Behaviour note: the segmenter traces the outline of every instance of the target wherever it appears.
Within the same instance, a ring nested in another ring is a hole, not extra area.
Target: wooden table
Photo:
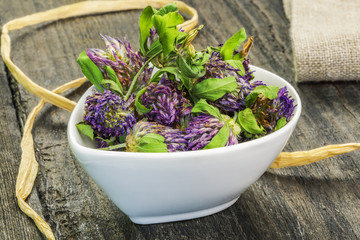
[[[82,169],[72,154],[67,143],[66,128],[70,113],[48,104],[37,118],[33,132],[37,157],[40,166],[34,189],[27,202],[51,225],[57,239],[356,239],[360,238],[360,150],[306,166],[274,170],[269,170],[245,192],[233,206],[219,213],[203,218],[180,222],[150,225],[135,225],[115,206]],[[306,150],[330,144],[360,141],[360,84],[355,82],[337,83],[298,84],[294,82],[294,73],[289,33],[290,22],[285,16],[281,0],[211,1],[186,1],[198,10],[200,24],[206,25],[194,42],[198,49],[223,42],[244,25],[249,35],[255,36],[255,44],[250,56],[253,64],[274,72],[293,83],[303,100],[303,112],[297,127],[284,151]],[[50,90],[68,81],[83,76],[75,60],[83,49],[96,47],[101,48],[105,47],[98,33],[121,37],[125,36],[137,49],[138,45],[138,17],[142,11],[135,10],[116,13],[71,19],[38,25],[11,33],[13,61],[36,82]],[[0,239],[42,239],[42,235],[37,229],[32,220],[22,213],[17,206],[14,191],[21,151],[19,147],[25,117],[39,100],[15,82],[2,61],[0,71],[0,117],[0,155]],[[76,0],[55,1],[27,0],[0,0],[1,25],[18,17],[75,2]],[[76,101],[84,91],[86,86],[74,91],[70,91],[67,96]]]

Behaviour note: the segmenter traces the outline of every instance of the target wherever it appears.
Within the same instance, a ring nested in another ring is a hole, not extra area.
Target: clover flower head
[[[190,111],[188,111],[188,107],[190,104],[189,100],[184,97],[184,93],[177,88],[176,83],[164,77],[157,83],[150,84],[148,88],[141,97],[143,105],[147,107],[153,109],[150,111],[144,115],[151,121],[159,122],[160,124],[169,126],[178,123],[180,118]]]
[[[104,90],[104,93],[96,91],[91,95],[86,98],[85,107],[84,122],[89,125],[94,131],[95,135],[103,139],[118,138],[125,135],[129,134],[133,126],[136,122],[135,116],[133,111],[129,108],[131,103],[133,102],[133,98],[131,98],[127,101],[125,101],[118,95],[108,90]],[[100,145],[106,144],[102,142],[98,144]]]
[[[168,152],[185,151],[187,143],[187,141],[184,137],[184,134],[180,130],[167,126],[162,125],[155,122],[139,121],[134,126],[130,134],[126,137],[127,147],[127,151],[131,152],[136,151],[136,146],[139,142],[141,138],[147,134],[152,133],[160,135],[165,138],[164,142],[167,146]]]
[[[278,120],[283,117],[285,117],[287,122],[289,121],[292,115],[295,108],[294,101],[288,94],[287,87],[282,87],[284,88],[279,89],[278,93],[277,98],[271,100],[264,97],[259,96],[257,100],[252,104],[251,108],[258,121],[267,131],[269,133],[274,131]]]
[[[206,72],[205,76],[200,79],[200,81],[207,78],[223,78],[233,76],[235,77],[237,84],[237,89],[230,93],[227,93],[222,97],[210,103],[219,108],[223,113],[232,112],[241,110],[245,108],[245,99],[249,94],[256,86],[263,85],[261,81],[250,82],[253,78],[253,71],[250,70],[249,65],[249,59],[243,60],[243,65],[245,70],[245,74],[243,76],[238,73],[240,70],[232,66],[228,63],[222,59],[220,53],[216,51],[213,51],[208,62],[206,64]]]
[[[102,36],[102,38],[105,42],[106,46],[106,51],[99,49],[88,49],[87,52],[88,57],[97,65],[102,72],[104,74],[105,78],[109,78],[106,72],[103,67],[106,65],[112,68],[115,72],[118,78],[124,89],[128,89],[131,83],[132,79],[140,69],[146,61],[146,59],[140,55],[140,53],[133,50],[130,44],[125,37],[123,41],[117,38],[113,38],[109,36]],[[138,79],[138,89],[146,85],[151,76],[152,68],[146,67],[141,73]]]
[[[284,117],[289,121],[292,115],[295,108],[294,101],[294,99],[290,98],[286,87],[282,87],[284,88],[279,89],[278,96],[277,98],[273,100],[272,104],[275,109],[277,109],[276,115],[275,119],[276,121],[283,117]]]
[[[185,137],[188,141],[188,145],[186,150],[190,151],[191,150],[199,150],[204,148],[212,139],[219,131],[225,124],[217,118],[210,115],[205,114],[201,114],[198,116],[194,117],[192,121],[188,125],[188,126],[185,130]],[[236,136],[231,129],[229,138],[225,146],[233,145],[238,143]]]

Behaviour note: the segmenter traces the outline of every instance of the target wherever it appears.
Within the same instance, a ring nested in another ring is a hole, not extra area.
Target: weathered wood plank
[[[360,238],[359,224],[360,220],[359,151],[336,157],[308,166],[277,170],[270,170],[248,189],[234,205],[225,211],[204,218],[174,223],[147,225],[135,225],[109,200],[80,167],[69,150],[66,137],[66,125],[70,114],[53,106],[46,106],[36,121],[34,135],[40,168],[33,196],[41,201],[31,203],[41,211],[59,239],[260,239],[309,239],[318,238],[353,239]],[[36,82],[50,89],[82,75],[75,61],[81,50],[90,47],[105,47],[98,33],[121,37],[125,36],[137,48],[137,20],[141,11],[127,11],[119,13],[71,19],[29,28],[12,33],[13,45],[13,60]],[[288,31],[289,23],[285,16],[280,0],[270,2],[265,0],[241,1],[196,1],[186,1],[199,11],[200,24],[206,25],[193,44],[199,48],[223,42],[244,25],[249,35],[255,36],[255,45],[251,53],[252,63],[276,73],[292,82],[294,73],[291,61],[292,55]],[[298,126],[286,147],[288,151],[308,149],[334,143],[359,141],[360,83],[296,84],[303,101],[304,110]],[[24,2],[1,0],[1,15],[4,22],[25,15],[76,1],[42,1],[33,0]],[[15,234],[11,228],[5,228],[5,238],[22,239],[28,228],[34,229],[32,222],[21,214],[16,205],[14,197],[13,209],[16,215],[8,218],[17,223],[18,216],[26,221]],[[20,86],[21,100],[16,108],[20,116],[31,109],[39,101]],[[73,99],[78,99],[85,87],[69,95]],[[4,195],[8,196],[13,188],[6,186]],[[16,124],[14,118],[5,120]],[[20,155],[16,153],[14,158],[19,159]],[[4,112],[13,111],[11,107]],[[5,179],[12,177],[7,174]]]
[[[0,64],[0,86],[1,84],[0,93],[1,98],[0,105],[0,189],[0,239],[41,239],[42,236],[30,219],[22,213],[17,205],[17,202],[15,194],[15,187],[21,152],[19,144],[21,137],[20,128],[15,111],[13,98],[9,84],[6,70],[3,61]],[[39,199],[37,194],[36,186],[34,193],[29,199],[30,204],[39,205]],[[38,209],[40,215],[42,209]]]

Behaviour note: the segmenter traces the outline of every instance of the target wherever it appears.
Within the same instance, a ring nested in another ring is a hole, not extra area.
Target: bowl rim
[[[292,92],[291,95],[296,102],[296,107],[293,115],[289,122],[285,126],[278,130],[274,132],[257,139],[255,139],[237,144],[218,148],[208,149],[204,149],[192,151],[166,152],[157,153],[141,152],[131,152],[113,151],[109,151],[91,148],[84,146],[78,142],[75,138],[72,133],[77,130],[75,126],[75,113],[80,110],[81,106],[77,103],[71,115],[68,124],[67,130],[68,140],[70,144],[71,148],[75,148],[77,152],[83,152],[87,154],[96,155],[100,155],[106,157],[114,156],[112,157],[120,156],[125,158],[130,157],[132,158],[136,156],[150,158],[162,159],[167,160],[172,157],[178,157],[201,156],[211,155],[215,153],[219,154],[226,152],[238,150],[242,149],[268,141],[270,141],[274,139],[295,127],[301,114],[302,109],[302,105],[301,100],[299,95],[293,86],[287,81],[281,77],[273,73],[262,68],[251,65],[249,67],[256,71],[262,71],[265,73],[277,78],[281,83],[281,84],[286,86],[288,90]],[[117,160],[121,160],[120,158]]]

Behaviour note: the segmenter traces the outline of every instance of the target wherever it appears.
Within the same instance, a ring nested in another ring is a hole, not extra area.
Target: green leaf
[[[220,98],[226,94],[226,93],[234,91],[237,87],[237,83],[235,77],[231,76],[232,77],[228,77],[220,79],[216,78],[212,78],[206,79],[196,84],[192,90],[192,95],[196,96],[198,98],[202,98],[207,99],[211,101],[214,101]]]
[[[175,47],[175,43],[179,33],[177,26],[178,25],[184,22],[183,18],[179,13],[175,12],[170,12],[163,16],[159,15],[154,15],[153,18],[153,23],[156,30],[159,36],[159,40],[162,46],[163,50],[164,57],[168,57],[169,53],[173,51]]]
[[[236,54],[235,54],[232,59],[233,60],[239,60],[243,61],[244,59],[241,54],[241,52],[240,52]]]
[[[201,66],[206,64],[209,60],[211,56],[210,54],[201,52],[196,52],[196,53],[192,61],[193,64],[196,65]]]
[[[162,143],[166,140],[165,139],[162,135],[151,133],[149,133],[147,134],[140,139],[139,144],[142,145],[140,144],[156,143],[160,143],[158,142]]]
[[[287,120],[286,117],[284,117],[280,118],[277,122],[277,123],[275,127],[275,131],[279,130],[281,128],[287,124]]]
[[[122,89],[122,88],[120,89],[118,85],[112,80],[108,79],[104,79],[101,81],[101,85],[106,86],[106,84],[109,84],[109,89],[114,92],[118,93],[122,96],[123,96]]]
[[[121,93],[123,93],[123,89],[121,84],[115,72],[110,66],[104,65],[103,69],[104,68],[106,70],[107,74],[111,80],[115,82],[118,86],[121,91]]]
[[[278,94],[279,88],[280,87],[272,86],[259,85],[261,86],[257,86],[252,92],[258,93],[263,95],[265,97],[271,100],[276,99]]]
[[[179,55],[177,59],[177,64],[183,76],[190,78],[199,78],[205,75],[206,71],[204,64],[203,66],[202,66],[198,64],[194,64],[185,60],[185,58]]]
[[[114,81],[115,82],[120,84],[117,76],[115,72],[110,66],[106,65],[103,66],[103,67],[105,70],[110,79]]]
[[[150,133],[142,137],[136,147],[136,150],[140,152],[168,152],[167,145],[168,144],[164,143],[165,139],[164,137],[158,134]]]
[[[216,52],[220,52],[221,51],[221,47],[208,46],[206,49],[206,52],[211,55],[214,51]]]
[[[207,103],[205,99],[200,99],[194,106],[192,109],[191,113],[205,113],[213,116],[219,119],[222,119],[222,116],[218,108],[215,107]]]
[[[182,78],[180,78],[180,80],[185,87],[188,91],[193,88],[194,83],[192,79],[185,76],[182,76]],[[189,92],[190,97],[191,96],[191,92]]]
[[[247,132],[253,134],[265,134],[266,132],[266,130],[261,126],[259,126],[257,122],[255,117],[250,108],[247,108],[239,112],[237,120],[238,123],[241,127],[243,129]]]
[[[245,101],[246,107],[250,107],[254,102],[255,104],[256,99],[257,100],[259,93],[251,93],[246,97]]]
[[[233,67],[239,69],[238,73],[240,74],[238,75],[244,76],[246,72],[243,65],[242,60],[237,60],[229,59],[231,60],[227,60],[225,61]]]
[[[142,89],[141,89],[136,96],[135,100],[135,104],[136,108],[140,113],[144,114],[150,112],[152,110],[152,106],[150,109],[144,106],[141,102],[140,98],[143,93],[147,90],[147,87],[146,87]]]
[[[103,79],[104,78],[102,73],[100,69],[98,68],[96,64],[91,61],[91,60],[87,55],[85,51],[82,51],[77,60],[78,65],[79,64],[82,71],[86,78],[101,92],[103,92],[103,88],[101,87],[100,83]]]
[[[187,62],[184,57],[179,55],[177,59],[177,64],[182,73],[185,77],[192,78],[199,78],[205,75],[206,71],[205,67],[204,65],[194,64],[190,62]]]
[[[154,55],[160,53],[158,52],[162,51],[162,46],[159,40],[160,39],[158,39],[154,41],[152,45],[151,45],[149,50],[147,51],[145,55],[148,57],[150,57]]]
[[[136,146],[136,150],[139,152],[168,152],[167,145],[166,143],[154,142],[156,143],[149,143],[142,145],[138,145]]]
[[[203,149],[209,149],[223,147],[225,146],[229,139],[230,133],[230,129],[228,125],[226,124],[224,124],[224,125],[219,131],[212,139]]]
[[[150,83],[159,81],[160,76],[165,73],[169,73],[175,75],[181,83],[180,87],[184,86],[188,89],[192,88],[192,80],[184,76],[183,75],[176,67],[165,67],[160,69],[156,72],[154,74],[151,78],[149,82]],[[180,89],[182,88],[178,88]]]
[[[165,67],[158,70],[158,71],[154,73],[149,82],[150,83],[158,81],[159,77],[163,74],[167,72],[175,75],[181,80],[180,78],[182,78],[182,75],[179,70],[175,67]]]
[[[150,36],[150,30],[153,25],[152,18],[153,16],[156,12],[156,10],[150,6],[147,6],[142,12],[139,19],[139,27],[140,35],[139,39],[140,43],[139,43],[142,54],[145,55],[146,49],[147,38]]]
[[[168,4],[163,7],[156,12],[156,15],[160,15],[163,16],[167,14],[167,13],[174,12],[178,12],[178,8],[176,4],[177,3],[172,3]]]
[[[106,70],[107,74],[109,77],[117,86],[116,88],[121,95],[123,96],[123,89],[121,84],[115,72],[110,66],[104,65],[103,69],[104,68]]]
[[[185,32],[179,31],[179,34],[177,38],[176,45],[178,45],[182,43],[183,43],[186,38],[188,34]]]
[[[223,60],[226,60],[233,59],[233,55],[234,51],[238,49],[243,41],[246,39],[246,33],[244,28],[243,28],[236,33],[230,38],[225,42],[221,49],[220,53]]]
[[[155,28],[158,30],[155,25],[155,22],[163,22],[166,27],[166,28],[170,28],[176,30],[178,33],[177,25],[178,25],[184,22],[184,18],[183,17],[180,13],[176,12],[171,12],[164,15],[162,16],[158,15],[154,15],[153,18]],[[159,28],[159,30],[163,30],[165,29]]]
[[[126,138],[127,134],[125,133],[122,135],[120,135],[117,137],[120,143],[125,143],[126,142]]]
[[[256,100],[259,97],[257,96],[261,94],[265,97],[271,100],[277,98],[279,87],[273,86],[269,86],[262,85],[258,86],[246,97],[245,102],[247,107],[251,106]]]
[[[77,129],[84,135],[89,137],[92,140],[94,140],[94,132],[90,125],[88,125],[82,122],[81,122],[77,124],[76,125]]]

